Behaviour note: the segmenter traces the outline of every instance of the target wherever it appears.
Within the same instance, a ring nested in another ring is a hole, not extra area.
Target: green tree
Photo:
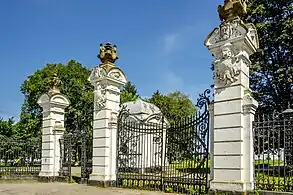
[[[260,104],[260,109],[263,111],[270,111],[275,110],[280,112],[285,110],[289,102],[292,106],[293,68],[293,0],[250,0],[248,6],[248,14],[245,22],[250,22],[255,24],[258,31],[261,51],[251,57],[253,64],[251,68],[250,86],[253,91],[253,95]]]
[[[23,135],[26,137],[32,137],[39,136],[41,132],[42,118],[41,108],[37,103],[38,98],[44,93],[47,93],[51,87],[50,84],[54,74],[57,74],[62,82],[61,93],[67,96],[71,103],[66,111],[65,118],[66,122],[65,122],[67,131],[76,132],[86,127],[91,130],[93,103],[93,89],[91,85],[87,80],[91,71],[84,67],[79,63],[71,59],[67,64],[48,64],[42,69],[38,70],[33,74],[29,76],[27,80],[25,80],[21,87],[21,91],[25,97],[20,118],[20,121],[18,125],[18,133]]]
[[[137,94],[137,90],[135,85],[130,82],[127,82],[123,87],[121,91],[120,101],[121,103],[122,104],[126,102],[134,101],[140,96]]]
[[[196,110],[195,106],[189,98],[188,96],[183,93],[179,91],[175,91],[166,95],[161,94],[158,90],[152,95],[153,96],[145,101],[147,101],[154,104],[160,108],[160,109],[170,122],[173,118],[181,118],[189,116],[194,115]]]
[[[192,159],[194,156],[194,152],[189,149],[193,148],[195,135],[190,132],[196,132],[194,126],[189,124],[188,126],[180,126],[184,125],[183,121],[187,121],[187,117],[194,115],[196,110],[195,106],[192,102],[188,97],[188,96],[179,91],[177,91],[164,95],[157,90],[147,101],[156,105],[160,109],[171,125],[167,132],[168,141],[167,146],[167,153],[168,159],[170,163],[173,161],[187,159]]]
[[[0,135],[1,135],[9,137],[13,136],[14,134],[15,129],[14,124],[14,119],[12,118],[7,119],[9,120],[5,120],[2,118],[0,118]]]
[[[253,91],[253,95],[260,105],[258,109],[259,114],[266,113],[271,113],[274,111],[281,112],[287,109],[288,105],[292,105],[293,69],[293,0],[250,0],[248,6],[248,14],[244,21],[246,22],[255,23],[259,35],[260,51],[251,56],[252,65],[250,69],[250,86]],[[256,142],[255,153],[259,154],[268,149],[280,148],[284,148],[284,131],[279,131],[278,133],[281,138],[280,140],[269,140],[276,136],[274,131],[267,130],[269,131],[262,133],[271,135],[267,137],[259,136],[257,142],[264,143],[260,145]]]

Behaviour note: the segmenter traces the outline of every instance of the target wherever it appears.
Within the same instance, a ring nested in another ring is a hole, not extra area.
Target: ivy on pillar
[[[214,68],[214,116],[212,141],[213,153],[211,163],[212,175],[210,188],[215,191],[232,192],[246,192],[253,191],[254,187],[253,174],[253,146],[252,123],[254,119],[254,112],[258,105],[256,101],[250,96],[249,81],[249,67],[252,65],[249,57],[257,51],[259,47],[259,42],[257,32],[254,25],[244,23],[241,19],[246,13],[246,0],[236,0],[232,1],[225,1],[223,6],[218,7],[219,15],[222,23],[211,32],[205,41],[206,46],[215,58],[213,62]]]
[[[116,49],[116,45],[112,45],[108,42],[104,45],[100,43],[100,52],[98,57],[101,61],[101,64],[94,68],[90,75],[89,80],[94,87],[94,91],[93,138],[93,148],[92,171],[89,181],[89,185],[96,185],[105,187],[115,185],[116,179],[116,150],[117,128],[117,116],[119,111],[120,99],[120,89],[127,81],[126,77],[122,70],[117,67],[114,63],[118,58]]]
[[[43,116],[42,129],[42,152],[41,171],[39,175],[41,179],[50,180],[55,178],[59,176],[59,172],[61,167],[60,158],[61,157],[60,144],[59,142],[63,135],[65,130],[64,125],[64,120],[65,108],[69,106],[70,102],[68,98],[60,93],[61,81],[56,74],[52,80],[52,88],[47,94],[43,94],[38,100],[38,104],[42,107],[43,111],[42,112]]]

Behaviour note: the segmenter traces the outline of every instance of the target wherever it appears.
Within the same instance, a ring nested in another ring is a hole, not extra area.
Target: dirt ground
[[[143,191],[126,189],[108,188],[100,188],[83,185],[79,184],[57,183],[4,183],[0,184],[0,195],[165,195],[167,193],[152,191]],[[173,195],[169,193],[168,193],[168,195]]]

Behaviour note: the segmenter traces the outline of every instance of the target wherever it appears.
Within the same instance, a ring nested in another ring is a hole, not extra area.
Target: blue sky
[[[72,59],[77,60],[87,67],[91,68],[99,64],[97,57],[100,42],[109,41],[118,46],[117,51],[120,58],[116,64],[123,69],[129,80],[136,85],[141,96],[149,96],[158,89],[164,93],[179,90],[189,95],[191,99],[195,101],[199,93],[212,84],[212,73],[210,69],[212,57],[203,44],[205,37],[220,23],[216,9],[219,4],[223,4],[223,0],[108,0],[12,0],[1,2],[0,21],[1,27],[0,34],[1,40],[0,47],[1,71],[0,84],[1,88],[0,103],[0,117],[6,118],[12,116],[18,118],[20,108],[24,98],[20,91],[20,86],[29,74],[33,74],[35,70],[43,67],[48,63],[65,63]]]

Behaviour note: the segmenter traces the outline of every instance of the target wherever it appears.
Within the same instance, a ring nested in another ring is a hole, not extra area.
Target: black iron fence
[[[22,176],[37,176],[41,169],[41,139],[37,138],[34,138],[26,140],[21,140],[14,138],[5,137],[0,135],[0,178],[8,178]]]
[[[209,154],[209,114],[208,107],[210,103],[208,96],[209,91],[207,91],[198,98],[197,109],[197,113],[193,116],[176,119],[169,123],[161,113],[153,114],[145,118],[132,114],[123,106],[118,117],[117,156],[117,187],[135,188],[153,190],[159,190],[167,192],[174,192],[190,194],[207,194],[209,187],[209,175],[210,171]]]
[[[78,134],[74,134],[70,133],[64,135],[60,141],[61,163],[60,176],[67,177],[70,181],[73,177],[77,182],[86,183],[87,182],[92,171],[92,137],[89,132],[85,131]]]
[[[254,138],[254,148],[255,180],[255,186],[257,190],[281,191],[288,192],[293,191],[293,122],[292,118],[293,114],[289,108],[286,112],[281,113],[265,114],[257,114],[253,124]]]

